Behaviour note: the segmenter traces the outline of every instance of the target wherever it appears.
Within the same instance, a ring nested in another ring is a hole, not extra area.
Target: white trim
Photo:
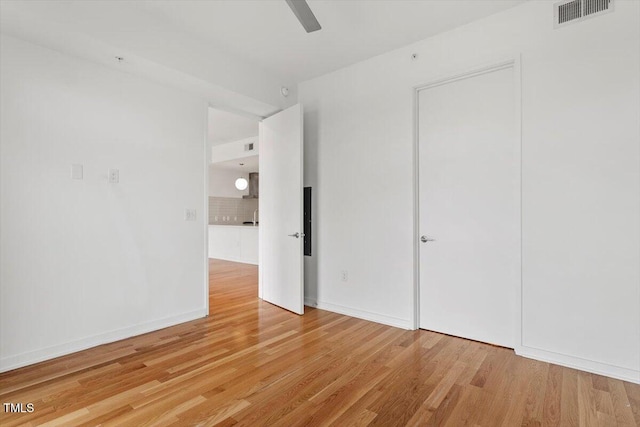
[[[479,67],[475,67],[469,70],[445,77],[437,79],[422,85],[414,86],[414,92],[418,92],[422,90],[439,86],[474,77],[492,72],[514,67],[515,63],[519,61],[519,56],[515,56],[508,59],[497,62],[490,65],[486,65]]]
[[[304,246],[304,166],[304,108],[301,102],[296,104],[299,106],[300,122],[300,147],[299,168],[299,178],[300,198],[299,213],[300,211],[299,223],[300,227],[299,232],[303,236],[299,239],[299,243],[300,283],[301,288],[300,297],[300,303],[301,311],[300,315],[304,315],[305,272],[304,267],[305,263]]]
[[[205,264],[204,269],[204,275],[203,279],[204,283],[204,297],[206,313],[207,317],[210,313],[209,298],[209,264],[208,249],[209,233],[208,234],[209,225],[209,164],[211,157],[211,146],[208,139],[209,115],[209,104],[205,110],[204,164],[204,192],[203,196],[204,200],[204,206],[202,218],[201,220],[204,228],[204,238],[203,247]]]
[[[69,354],[84,350],[104,344],[110,343],[150,332],[152,332],[172,326],[205,317],[207,316],[209,310],[201,309],[140,324],[106,332],[65,343],[6,357],[0,360],[0,372],[4,372]]]
[[[263,232],[264,224],[262,224],[258,231],[258,298],[262,300],[264,299],[263,282],[262,278],[263,278],[264,265],[262,260],[264,259],[263,254],[264,250],[263,245]],[[260,120],[258,124],[258,142],[259,146],[262,145],[263,135],[263,120]],[[265,198],[259,198],[258,201],[259,206],[258,207],[259,212],[263,212],[263,208],[262,204]],[[259,156],[259,169],[262,169],[262,162],[263,156]]]
[[[562,354],[521,345],[519,349],[516,349],[516,354],[520,356],[576,369],[625,381],[640,384],[640,370],[635,370],[607,364],[591,360]]]
[[[407,330],[412,330],[413,321],[409,319],[402,319],[394,317],[348,307],[312,299],[310,298],[305,298],[304,302],[306,306],[313,307],[323,310],[329,311],[340,314],[373,322],[382,324]]]
[[[522,328],[522,296],[524,279],[523,274],[523,261],[522,259],[523,249],[523,179],[522,126],[522,80],[521,55],[517,54],[514,59],[513,63],[515,107],[515,115],[516,117],[515,130],[517,141],[516,145],[518,150],[519,162],[519,175],[520,203],[519,207],[520,223],[520,251],[519,255],[520,271],[520,284],[516,288],[516,314],[514,344],[514,350],[518,353],[522,346],[523,333]]]
[[[420,324],[419,320],[420,306],[420,249],[419,234],[420,216],[419,207],[420,203],[419,180],[419,104],[418,100],[420,91],[504,69],[513,68],[514,80],[514,104],[516,120],[515,127],[516,139],[515,143],[520,157],[520,240],[521,244],[519,258],[521,275],[519,285],[516,290],[516,334],[514,338],[514,349],[518,352],[522,345],[522,209],[522,141],[521,62],[520,54],[518,54],[488,65],[478,66],[456,74],[434,80],[428,83],[413,87],[413,114],[414,198],[414,279],[413,329],[418,329]]]
[[[420,297],[419,291],[420,283],[420,241],[419,237],[420,231],[420,208],[419,185],[419,112],[419,89],[414,87],[413,90],[413,182],[413,199],[414,207],[413,230],[413,298],[412,311],[411,315],[413,320],[412,329],[415,330],[419,329]]]
[[[253,261],[249,261],[245,259],[230,257],[220,256],[216,255],[216,256],[211,258],[211,259],[215,259],[234,262],[239,263],[246,264],[255,265],[259,266],[259,261],[255,262]]]

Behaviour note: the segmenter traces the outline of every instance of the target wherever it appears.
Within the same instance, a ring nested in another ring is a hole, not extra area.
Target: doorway
[[[211,150],[208,168],[208,240],[207,245],[210,270],[210,274],[222,270],[233,277],[242,272],[255,270],[252,277],[258,276],[259,250],[259,144],[258,137],[259,119],[247,117],[217,109],[208,108],[208,140]],[[212,275],[210,287],[217,287],[214,278],[220,276]],[[256,281],[255,286],[255,297],[259,295]],[[215,307],[210,303],[210,311],[212,314]]]
[[[439,81],[416,89],[417,148],[418,268],[418,324],[420,328],[512,348],[519,342],[519,305],[521,285],[521,222],[519,70],[516,61],[511,61]]]
[[[303,244],[305,235],[303,227],[303,143],[302,107],[297,104],[269,117],[257,120],[218,110],[209,109],[209,139],[211,146],[211,163],[209,170],[208,254],[210,259],[257,265],[259,269],[256,297],[298,314],[304,314],[303,276]],[[234,265],[226,263],[223,268],[230,268]]]

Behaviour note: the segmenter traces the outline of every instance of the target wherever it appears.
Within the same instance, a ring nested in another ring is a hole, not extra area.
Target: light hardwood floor
[[[378,425],[383,426],[473,425],[490,426],[640,426],[640,386],[596,375],[518,357],[510,350],[426,331],[407,331],[324,311],[308,308],[302,318],[257,299],[257,266],[211,260],[211,317],[70,355],[0,375],[1,402],[33,402],[34,413],[12,414],[0,413],[0,425],[79,425],[130,426],[153,425],[197,426],[264,425],[301,426],[329,425],[346,426]]]

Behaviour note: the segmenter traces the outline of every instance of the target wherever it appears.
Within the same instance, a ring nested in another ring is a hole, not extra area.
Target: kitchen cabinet
[[[213,258],[258,265],[258,227],[250,225],[209,225],[208,248],[208,254],[209,258]]]

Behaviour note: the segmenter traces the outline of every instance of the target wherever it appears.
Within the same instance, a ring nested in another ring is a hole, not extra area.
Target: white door
[[[304,314],[303,295],[303,125],[302,106],[297,104],[262,121],[259,127],[259,163],[260,177],[259,218],[260,234],[259,238],[260,254],[259,261],[260,277],[259,294],[264,300],[298,314]]]
[[[418,122],[420,241],[420,298],[419,323],[421,328],[508,347],[514,347],[516,326],[516,292],[520,284],[520,142],[516,131],[517,115],[513,66],[481,73],[424,88],[418,92]]]

